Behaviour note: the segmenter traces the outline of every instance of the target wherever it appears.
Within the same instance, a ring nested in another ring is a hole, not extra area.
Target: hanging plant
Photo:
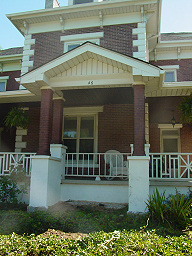
[[[21,108],[19,107],[13,107],[8,113],[5,119],[5,126],[11,129],[13,127],[20,127],[24,129],[28,128],[29,118],[28,114]]]
[[[183,99],[180,105],[181,115],[181,122],[185,124],[192,124],[192,94],[188,97],[183,97]]]

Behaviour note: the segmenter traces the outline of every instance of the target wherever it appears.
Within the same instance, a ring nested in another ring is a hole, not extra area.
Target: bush
[[[148,201],[146,202],[149,213],[158,221],[163,223],[165,219],[169,225],[173,225],[172,229],[173,228],[185,228],[191,224],[191,212],[192,198],[189,199],[189,195],[191,195],[191,193],[190,192],[187,196],[179,194],[177,190],[175,195],[169,196],[169,197],[166,201],[165,196],[165,192],[161,195],[157,189],[156,189],[152,196],[150,196]]]
[[[122,232],[118,231],[107,233],[103,232],[103,231],[91,234],[87,237],[85,237],[76,241],[69,239],[59,238],[55,234],[45,238],[42,235],[35,237],[35,235],[25,236],[20,236],[14,233],[7,236],[0,236],[0,255],[110,255],[108,256],[117,255],[191,255],[192,253],[191,241],[187,236],[173,237],[163,237],[156,234],[154,230],[149,232],[137,231],[129,231],[123,230]]]

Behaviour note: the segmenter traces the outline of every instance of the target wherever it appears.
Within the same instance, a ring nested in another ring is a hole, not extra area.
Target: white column
[[[130,156],[132,157],[128,157],[129,165],[129,201],[128,199],[129,205],[128,212],[140,212],[142,213],[146,211],[146,206],[145,202],[147,201],[149,194],[149,157],[143,156]]]
[[[61,172],[62,178],[64,178],[65,172],[65,157],[67,146],[65,146],[61,144],[51,144],[50,147],[51,156],[54,157],[60,158],[61,160],[61,170],[62,168]]]

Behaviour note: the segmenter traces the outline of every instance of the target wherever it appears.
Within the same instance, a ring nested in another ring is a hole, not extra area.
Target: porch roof
[[[157,87],[162,86],[164,71],[160,68],[148,63],[132,57],[119,53],[89,42],[86,42],[80,46],[41,66],[27,73],[21,77],[20,83],[30,91],[36,95],[40,95],[40,89],[45,88],[52,88],[54,91],[54,97],[62,97],[62,90],[75,89],[100,88],[115,87],[130,87],[134,84],[144,84],[148,87]]]

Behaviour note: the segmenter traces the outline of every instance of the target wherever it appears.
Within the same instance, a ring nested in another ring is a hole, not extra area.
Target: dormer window
[[[167,83],[173,82],[177,82],[177,70],[179,69],[179,65],[170,65],[168,66],[161,66],[161,68],[162,68],[166,71],[165,76],[164,82]]]
[[[7,80],[9,79],[9,76],[4,76],[0,77],[0,92],[2,92],[6,91]]]

